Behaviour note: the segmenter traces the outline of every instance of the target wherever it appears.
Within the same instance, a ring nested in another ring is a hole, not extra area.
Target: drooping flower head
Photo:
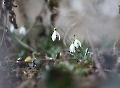
[[[69,50],[71,53],[75,52],[75,47],[74,43],[72,43],[69,48]]]
[[[11,25],[10,28],[10,32],[13,33],[15,29],[13,25]]]
[[[56,30],[56,28],[54,28],[54,31],[52,35],[52,41],[55,41],[57,37],[60,41],[60,35]]]
[[[74,34],[75,40],[74,41],[74,45],[76,48],[81,47],[81,43],[75,36]]]
[[[75,39],[74,44],[76,48],[81,47],[81,42],[77,39]]]
[[[19,28],[19,34],[24,35],[26,34],[26,30],[24,26],[23,26]]]

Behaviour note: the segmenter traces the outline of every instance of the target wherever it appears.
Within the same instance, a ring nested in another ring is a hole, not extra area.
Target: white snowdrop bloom
[[[52,35],[52,41],[55,41],[57,37],[58,37],[60,41],[60,35],[55,29]]]
[[[26,34],[26,30],[24,26],[23,26],[19,28],[19,34],[24,35]]]
[[[13,33],[15,29],[13,25],[11,25],[10,28],[10,32]]]
[[[75,39],[74,44],[74,45],[77,49],[80,45],[81,48],[81,42],[77,39]]]
[[[70,53],[71,52],[75,52],[75,47],[74,43],[72,43],[69,48]]]

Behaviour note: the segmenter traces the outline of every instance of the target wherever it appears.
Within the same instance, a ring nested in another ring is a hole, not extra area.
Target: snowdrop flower
[[[86,57],[89,52],[87,47],[85,51],[85,55]]]
[[[26,30],[24,26],[22,26],[21,28],[20,26],[19,33],[19,34],[24,35],[26,34]]]
[[[10,32],[13,33],[15,29],[13,25],[11,25],[10,28]]]
[[[72,43],[69,48],[70,53],[71,52],[75,52],[75,47],[74,43]]]
[[[55,29],[52,35],[52,41],[55,41],[57,37],[58,37],[60,41],[60,34],[55,30],[57,29]]]
[[[81,48],[81,42],[77,39],[75,39],[74,44],[74,45],[77,49],[80,45]]]

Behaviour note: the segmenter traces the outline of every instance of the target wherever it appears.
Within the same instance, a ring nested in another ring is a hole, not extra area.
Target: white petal
[[[52,35],[52,41],[55,41],[56,39],[56,31],[54,31]]]
[[[60,41],[60,34],[57,32],[56,31],[57,36],[59,39]]]
[[[70,45],[69,51],[71,52],[75,52],[75,47],[73,43]]]
[[[54,31],[52,35],[52,41],[55,41],[57,37],[58,37],[60,41],[60,34],[56,31]]]
[[[89,53],[88,48],[86,48],[85,52],[85,56],[86,55]]]
[[[15,29],[13,25],[11,25],[10,28],[10,32],[13,33]]]
[[[77,49],[80,45],[81,48],[81,42],[77,39],[76,38],[74,44]]]
[[[21,26],[23,27],[20,27],[19,32],[19,34],[24,35],[26,34],[26,30],[25,27]]]

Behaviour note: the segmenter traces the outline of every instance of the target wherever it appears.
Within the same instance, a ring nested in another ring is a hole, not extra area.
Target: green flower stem
[[[67,36],[66,36],[70,42],[72,42],[70,38]],[[65,35],[65,33],[60,27],[59,30],[61,30]],[[55,30],[57,30],[56,26],[54,29]]]
[[[66,35],[67,39],[71,42],[72,42],[70,38]],[[58,30],[60,30],[65,34],[64,30],[60,29]]]

